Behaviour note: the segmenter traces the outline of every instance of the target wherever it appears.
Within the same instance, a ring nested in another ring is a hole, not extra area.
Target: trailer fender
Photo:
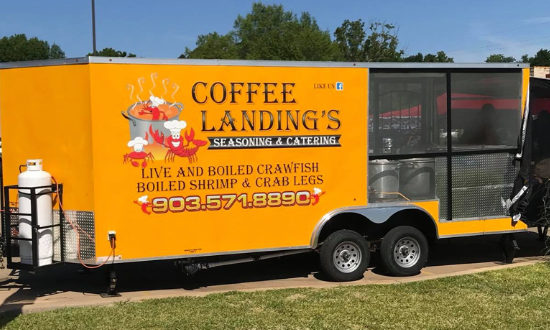
[[[347,207],[336,209],[327,213],[319,220],[314,229],[311,238],[310,244],[313,249],[317,248],[320,242],[319,241],[320,236],[323,229],[328,224],[340,215],[346,214],[360,216],[364,222],[373,225],[379,225],[385,223],[393,216],[399,212],[414,210],[419,211],[428,218],[430,219],[435,229],[435,236],[438,237],[437,228],[435,221],[431,215],[422,208],[418,206],[409,204],[395,204],[393,205],[378,205],[358,207]]]

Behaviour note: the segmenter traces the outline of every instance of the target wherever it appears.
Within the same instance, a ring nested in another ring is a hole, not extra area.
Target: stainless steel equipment
[[[382,159],[369,161],[368,170],[369,200],[385,198],[395,198],[396,196],[388,193],[395,193],[399,191],[399,173],[398,168],[399,164],[397,161],[393,161]]]
[[[399,161],[399,191],[406,197],[412,200],[418,200],[431,199],[435,198],[435,158],[413,158]]]

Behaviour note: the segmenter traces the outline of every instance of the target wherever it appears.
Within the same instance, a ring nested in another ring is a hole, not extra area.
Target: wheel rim
[[[394,261],[400,266],[405,268],[409,268],[414,266],[418,262],[421,253],[419,244],[417,240],[411,237],[403,237],[397,241],[394,247],[393,254]]]
[[[341,272],[346,273],[350,273],[358,269],[361,263],[362,257],[361,249],[355,242],[346,241],[339,244],[335,249],[333,253],[333,263],[336,268]]]

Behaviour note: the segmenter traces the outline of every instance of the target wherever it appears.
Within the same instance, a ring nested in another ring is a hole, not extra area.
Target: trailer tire
[[[428,256],[428,243],[424,234],[416,228],[409,226],[400,226],[392,229],[384,236],[380,248],[380,260],[383,266],[391,275],[398,276],[408,276],[418,274],[427,262]]]
[[[362,277],[368,266],[370,259],[369,245],[365,238],[355,231],[349,230],[338,230],[327,237],[320,249],[320,265],[323,272],[330,280],[341,282],[357,280]]]

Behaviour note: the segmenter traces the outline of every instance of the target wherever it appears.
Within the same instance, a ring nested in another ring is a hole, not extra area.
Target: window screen
[[[399,154],[401,155],[431,152],[446,152],[446,138],[446,78],[444,73],[372,73],[370,77],[369,102],[369,155]]]
[[[505,147],[515,147],[519,133],[521,119],[521,73],[452,73],[451,78],[451,94],[452,130],[458,135],[453,141],[453,151]]]

